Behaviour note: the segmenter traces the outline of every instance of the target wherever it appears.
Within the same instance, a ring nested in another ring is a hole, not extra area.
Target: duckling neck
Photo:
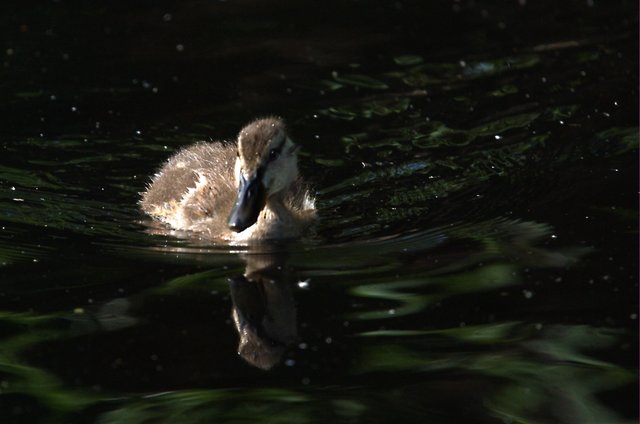
[[[292,213],[285,204],[284,199],[284,195],[277,194],[268,198],[265,207],[259,216],[254,235],[257,238],[263,238],[267,239],[274,238],[285,238],[297,236],[299,230],[295,224],[295,219]]]
[[[284,199],[283,194],[279,193],[272,196],[267,199],[265,210],[266,214],[265,218],[269,220],[273,220],[277,222],[287,221],[291,216],[291,214],[287,208],[284,203]],[[268,216],[270,212],[272,216]]]

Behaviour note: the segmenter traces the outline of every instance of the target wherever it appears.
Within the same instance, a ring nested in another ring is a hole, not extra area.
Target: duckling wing
[[[141,206],[142,210],[153,217],[169,224],[176,229],[188,229],[204,220],[219,220],[224,224],[232,207],[235,194],[234,170],[236,145],[217,143],[207,143],[203,142],[184,148],[170,158],[156,174],[146,192],[142,193]]]

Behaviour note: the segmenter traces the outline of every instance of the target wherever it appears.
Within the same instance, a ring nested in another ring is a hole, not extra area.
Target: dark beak
[[[229,217],[228,224],[229,228],[236,232],[240,232],[251,226],[256,222],[260,212],[264,208],[266,201],[266,191],[259,176],[253,176],[247,181],[241,174],[238,194],[234,206]]]

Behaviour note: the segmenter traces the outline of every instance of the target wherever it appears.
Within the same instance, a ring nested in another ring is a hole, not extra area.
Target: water
[[[34,8],[19,4],[4,12],[2,21],[0,209],[0,411],[3,422],[329,422],[630,423],[637,419],[638,291],[637,208],[638,86],[637,4],[628,1],[531,4],[422,3],[269,5],[249,1],[142,6],[44,4]],[[151,230],[136,204],[150,176],[173,151],[196,140],[230,139],[246,121],[266,113],[284,116],[297,143],[302,146],[301,169],[317,193],[320,219],[311,237],[291,243],[250,248],[212,245]]]

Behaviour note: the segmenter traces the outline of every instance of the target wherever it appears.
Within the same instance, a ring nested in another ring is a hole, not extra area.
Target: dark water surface
[[[635,1],[252,2],[50,2],[0,5],[0,96],[0,421],[4,423],[355,422],[516,423],[631,423],[637,420],[638,292],[638,21]],[[175,150],[196,140],[231,139],[248,120],[268,114],[283,115],[302,150],[301,169],[316,189],[320,219],[312,237],[287,244],[247,247],[204,244],[177,236],[152,234],[136,204],[151,174]]]

